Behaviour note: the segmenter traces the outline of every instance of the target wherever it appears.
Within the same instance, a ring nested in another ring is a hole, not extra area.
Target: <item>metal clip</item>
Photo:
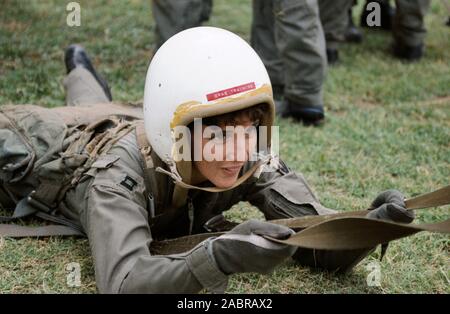
[[[36,192],[34,189],[29,195],[27,198],[27,201],[31,206],[36,208],[37,209],[46,213],[50,213],[52,212],[52,208],[51,208],[33,197],[36,193]]]
[[[148,197],[149,201],[149,207],[150,217],[153,218],[155,217],[155,203],[153,195],[149,195]]]

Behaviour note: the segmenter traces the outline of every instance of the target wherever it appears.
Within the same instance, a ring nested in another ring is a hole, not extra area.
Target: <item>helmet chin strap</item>
[[[267,164],[271,162],[274,157],[273,155],[267,155],[262,158],[245,173],[240,177],[237,180],[232,186],[226,188],[210,187],[201,187],[190,184],[182,180],[183,178],[178,171],[175,161],[171,158],[167,158],[166,163],[170,171],[164,169],[160,167],[156,167],[156,171],[167,175],[172,178],[176,186],[180,188],[189,189],[195,189],[204,191],[209,192],[215,192],[215,193],[227,191],[233,189],[241,184],[255,174],[259,177],[262,171],[262,167]],[[190,170],[188,176],[190,179]]]

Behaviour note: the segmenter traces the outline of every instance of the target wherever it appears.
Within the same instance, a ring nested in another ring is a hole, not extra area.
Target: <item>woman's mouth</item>
[[[222,169],[224,173],[230,176],[234,176],[237,175],[242,167],[242,165],[237,166],[223,167]]]

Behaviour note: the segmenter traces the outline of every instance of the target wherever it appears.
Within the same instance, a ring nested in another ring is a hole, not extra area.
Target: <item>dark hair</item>
[[[253,122],[259,122],[263,119],[265,111],[267,111],[267,104],[261,103],[256,105],[246,108],[228,113],[223,114],[209,117],[202,119],[202,123],[207,126],[212,125],[216,125],[218,126],[222,124],[227,125],[225,126],[232,125],[236,125],[236,120],[240,117],[247,117]]]

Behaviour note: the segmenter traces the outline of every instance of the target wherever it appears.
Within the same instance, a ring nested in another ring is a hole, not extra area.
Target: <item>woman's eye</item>
[[[246,133],[246,138],[253,138],[257,136],[257,134],[256,129],[252,129],[247,132]]]
[[[209,138],[210,141],[220,142],[226,140],[226,135],[216,134],[217,133],[212,133]]]

